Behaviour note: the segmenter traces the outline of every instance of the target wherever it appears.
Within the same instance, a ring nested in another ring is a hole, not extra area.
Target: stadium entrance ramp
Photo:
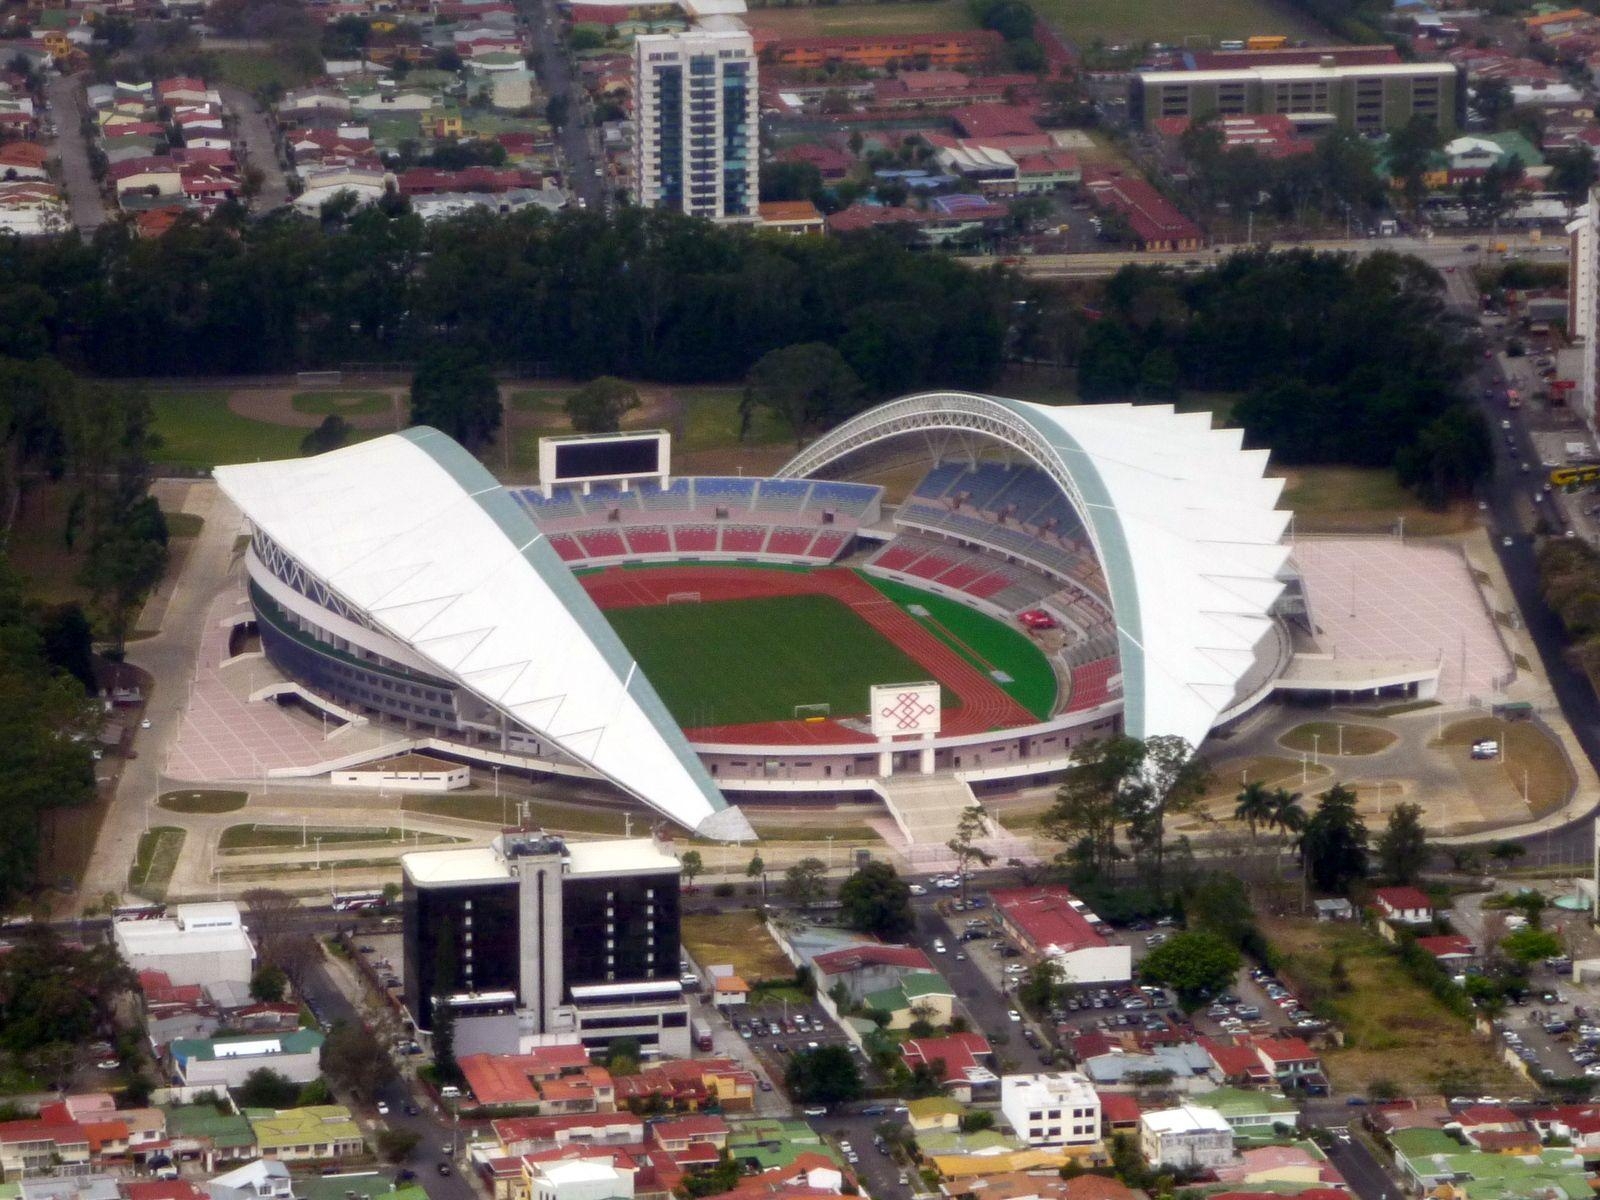
[[[956,836],[962,813],[978,801],[967,782],[950,775],[899,775],[879,780],[879,787],[889,812],[912,847],[930,845],[942,847]]]

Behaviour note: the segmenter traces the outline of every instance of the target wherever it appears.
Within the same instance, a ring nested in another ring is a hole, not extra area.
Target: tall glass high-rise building
[[[635,99],[634,192],[640,206],[666,208],[714,220],[753,220],[757,216],[759,164],[759,103],[756,60],[751,36],[746,32],[693,30],[680,33],[638,36],[635,41],[634,95]]]

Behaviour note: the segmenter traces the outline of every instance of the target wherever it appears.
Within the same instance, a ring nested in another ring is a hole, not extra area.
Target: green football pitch
[[[605,616],[658,691],[674,719],[687,728],[795,719],[795,706],[827,703],[834,718],[865,714],[871,684],[926,679],[930,673],[839,600],[827,595],[801,595],[609,609]],[[945,707],[959,707],[959,698],[946,694]]]

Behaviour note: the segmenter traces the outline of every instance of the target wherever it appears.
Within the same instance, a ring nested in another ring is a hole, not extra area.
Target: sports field
[[[865,714],[871,684],[925,679],[931,673],[888,640],[842,602],[828,595],[800,594],[741,600],[670,604],[614,609],[606,616],[656,688],[674,719],[686,728],[793,720],[797,705],[828,703],[833,718]],[[946,693],[943,703],[948,708],[959,707],[959,698]]]
[[[1097,40],[1106,43],[1158,41],[1181,44],[1187,39],[1215,40],[1277,34],[1312,40],[1317,45],[1337,40],[1286,5],[1268,0],[1187,0],[1176,4],[1168,0],[1038,0],[1035,6],[1039,16],[1054,24],[1067,38],[1086,48]]]

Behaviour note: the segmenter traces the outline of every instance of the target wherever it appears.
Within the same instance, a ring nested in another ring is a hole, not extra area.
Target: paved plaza
[[[1407,543],[1395,539],[1315,538],[1297,540],[1292,557],[1304,575],[1319,648],[1336,656],[1365,659],[1425,659],[1442,663],[1439,699],[1446,703],[1484,702],[1505,687],[1514,667],[1478,585],[1460,551],[1453,546]]]

